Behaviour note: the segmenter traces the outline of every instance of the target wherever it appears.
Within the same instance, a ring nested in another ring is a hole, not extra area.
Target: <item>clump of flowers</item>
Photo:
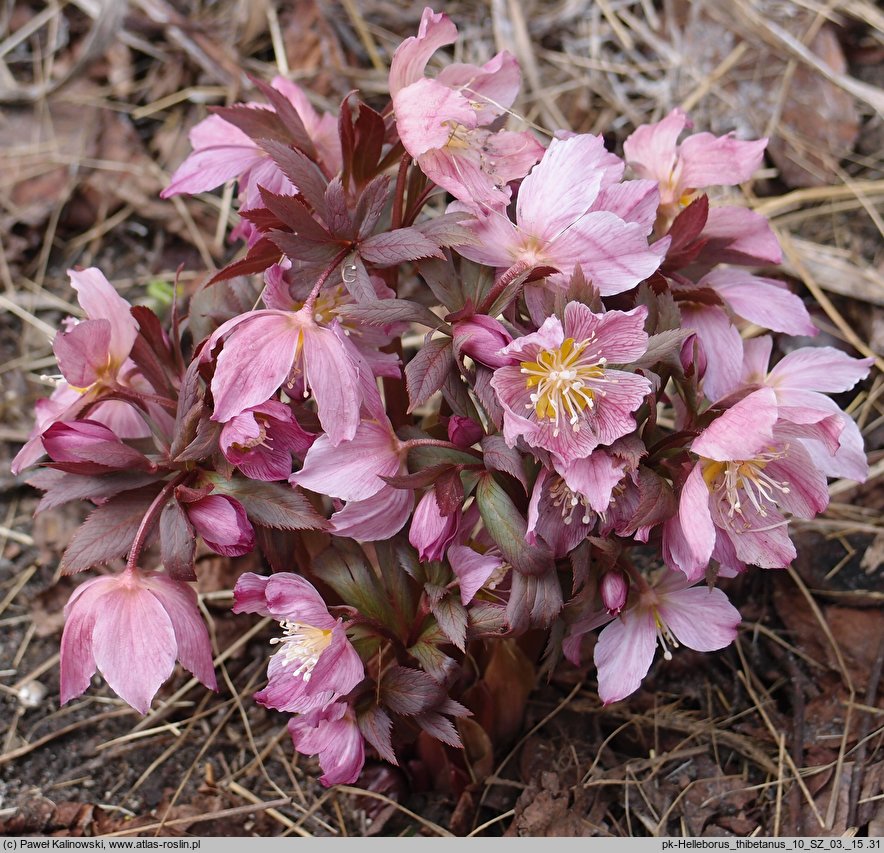
[[[530,630],[547,632],[546,665],[584,659],[585,636],[601,629],[593,657],[602,701],[620,701],[638,688],[656,656],[721,649],[735,638],[741,618],[718,582],[753,568],[782,569],[796,556],[788,525],[826,510],[828,476],[866,477],[867,467],[857,426],[826,394],[848,390],[865,377],[871,362],[825,347],[794,349],[777,361],[771,337],[744,338],[750,323],[781,333],[815,334],[808,310],[784,282],[756,274],[780,261],[776,238],[762,216],[707,198],[709,186],[747,181],[760,163],[766,142],[684,133],[690,122],[679,110],[632,133],[620,159],[596,136],[561,132],[549,141],[505,123],[521,81],[517,61],[504,52],[481,66],[452,64],[430,75],[431,56],[458,38],[451,19],[426,9],[418,33],[397,49],[390,72],[391,103],[379,112],[349,94],[336,115],[319,115],[293,82],[255,82],[265,101],[219,108],[191,132],[192,150],[163,195],[206,191],[236,179],[243,252],[205,285],[223,309],[209,316],[176,304],[166,326],[150,309],[128,305],[97,268],[69,272],[87,319],[67,322],[53,343],[63,379],[49,399],[38,402],[34,432],[13,465],[44,493],[40,509],[87,498],[95,506],[63,554],[63,570],[71,574],[126,558],[125,569],[82,583],[67,604],[61,656],[62,702],[87,690],[96,668],[122,698],[143,714],[178,660],[208,687],[215,688],[211,645],[194,593],[196,537],[218,555],[264,554],[266,574],[244,573],[236,583],[234,612],[261,614],[278,622],[268,653],[268,682],[254,699],[286,715],[295,749],[319,757],[325,785],[357,781],[368,755],[396,764],[416,740],[460,748],[462,728],[481,703],[480,681],[495,644],[511,644]],[[229,281],[260,287],[254,310],[242,312]]]

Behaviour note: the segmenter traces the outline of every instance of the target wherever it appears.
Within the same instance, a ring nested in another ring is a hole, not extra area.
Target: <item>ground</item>
[[[858,419],[870,452],[872,474],[865,485],[835,481],[827,514],[796,529],[800,557],[788,571],[755,573],[727,587],[745,619],[735,646],[712,656],[679,650],[671,662],[658,661],[639,693],[626,701],[602,708],[591,671],[560,665],[549,678],[537,678],[538,637],[499,647],[488,689],[505,698],[506,714],[464,728],[465,760],[419,739],[407,749],[401,770],[370,762],[358,788],[322,789],[314,762],[294,756],[282,717],[249,701],[264,677],[269,634],[265,624],[229,613],[232,581],[251,560],[201,556],[200,593],[218,659],[221,690],[212,695],[181,673],[163,687],[149,716],[140,717],[99,685],[60,709],[57,653],[64,603],[78,580],[59,576],[58,558],[84,511],[74,504],[33,517],[37,493],[4,471],[30,429],[33,403],[52,383],[51,337],[63,315],[78,313],[64,275],[68,266],[98,264],[131,300],[159,306],[180,265],[183,285],[194,289],[235,251],[224,239],[232,217],[230,192],[162,202],[157,194],[188,149],[186,131],[214,105],[251,97],[246,72],[267,78],[281,72],[304,84],[321,108],[333,109],[353,87],[370,100],[382,97],[390,55],[403,36],[414,33],[422,6],[388,0],[213,2],[206,0],[76,0],[70,3],[9,2],[0,12],[6,33],[0,49],[0,376],[0,832],[8,834],[315,835],[876,835],[884,830],[884,733],[879,692],[884,657],[881,569],[884,558],[884,382],[880,370],[840,402]],[[458,59],[483,62],[497,49],[510,49],[521,61],[526,89],[514,112],[536,126],[603,133],[615,151],[634,126],[682,105],[700,129],[771,138],[766,168],[745,194],[747,203],[770,217],[782,241],[788,281],[810,306],[825,341],[858,356],[884,352],[884,259],[882,255],[884,20],[872,1],[841,0],[821,6],[801,2],[576,0],[554,3],[491,0],[444,6],[463,32]]]

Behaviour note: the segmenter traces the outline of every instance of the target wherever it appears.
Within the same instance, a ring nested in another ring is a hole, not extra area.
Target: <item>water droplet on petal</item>
[[[342,279],[345,284],[350,284],[355,282],[357,278],[357,267],[353,264],[348,264],[343,267],[341,275]]]

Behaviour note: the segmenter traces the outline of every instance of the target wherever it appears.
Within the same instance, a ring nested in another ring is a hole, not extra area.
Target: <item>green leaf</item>
[[[287,530],[318,529],[327,529],[327,522],[316,510],[303,494],[290,486],[277,483],[253,481],[238,477],[229,480],[220,476],[216,473],[209,473],[204,476],[213,486],[216,493],[232,497],[242,504],[247,514],[255,523],[268,527]]]

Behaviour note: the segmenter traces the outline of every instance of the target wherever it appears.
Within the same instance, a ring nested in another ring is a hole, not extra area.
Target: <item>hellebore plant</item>
[[[682,646],[702,652],[725,648],[736,636],[740,617],[717,582],[754,568],[783,569],[796,556],[788,524],[826,510],[829,475],[863,480],[868,469],[857,424],[829,398],[865,379],[871,363],[828,347],[781,347],[782,338],[744,337],[761,326],[782,334],[813,335],[815,328],[801,298],[769,273],[779,261],[778,241],[762,216],[706,196],[707,188],[749,181],[767,142],[684,133],[691,125],[680,110],[633,132],[620,159],[598,136],[560,131],[548,140],[506,123],[521,83],[517,60],[503,52],[481,66],[451,64],[428,74],[433,55],[458,39],[452,20],[427,8],[417,35],[404,41],[391,60],[389,103],[378,112],[350,93],[336,116],[316,113],[299,87],[284,79],[255,83],[263,101],[218,108],[190,132],[193,149],[162,195],[203,192],[236,180],[243,252],[163,320],[147,308],[127,304],[97,268],[69,272],[86,320],[66,322],[53,343],[62,376],[52,397],[38,402],[33,433],[12,466],[44,493],[39,510],[85,498],[93,508],[62,556],[68,575],[104,564],[109,571],[78,586],[67,606],[61,653],[61,701],[87,691],[96,668],[121,698],[144,714],[178,660],[207,687],[216,688],[210,642],[192,585],[201,569],[197,548],[232,557],[260,550],[265,574],[245,573],[236,581],[234,612],[265,615],[278,623],[268,649],[267,683],[254,699],[286,715],[295,750],[319,757],[324,785],[355,782],[368,758],[397,763],[447,748],[451,771],[465,786],[469,768],[455,754],[466,726],[473,735],[490,713],[481,685],[499,643],[515,654],[526,632],[545,633],[547,669],[564,657],[580,665],[585,635],[601,629],[594,656],[602,702],[621,701],[640,686],[660,644],[667,660]]]

